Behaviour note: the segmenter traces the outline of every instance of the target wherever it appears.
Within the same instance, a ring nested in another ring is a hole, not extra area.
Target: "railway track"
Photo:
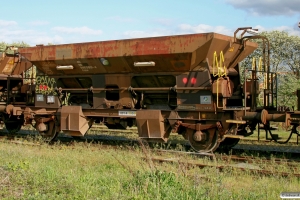
[[[107,127],[103,125],[93,125],[93,126],[90,130],[93,134],[94,132],[109,133],[114,133],[127,134],[125,133],[132,134],[138,134],[137,129],[134,127],[125,130],[111,129],[107,129]],[[276,143],[270,138],[266,139],[261,137],[259,141],[257,138],[250,137],[252,138],[246,137],[243,138],[241,138],[241,142],[249,142],[266,143]],[[289,141],[289,144],[293,144],[298,145],[297,141],[295,140],[291,141]]]
[[[221,171],[228,169],[229,170],[235,169],[252,173],[252,174],[259,175],[273,176],[292,177],[300,177],[300,173],[284,172],[277,171],[273,170],[259,169],[261,168],[251,165],[247,164],[249,165],[229,164],[231,165],[225,164],[217,164],[219,163],[213,164],[197,163],[190,161],[191,162],[183,161],[179,160],[181,159],[173,158],[166,158],[152,157],[150,161],[162,163],[165,162],[182,165],[188,167],[192,167],[207,168],[207,167],[211,168],[215,168]]]
[[[102,125],[93,125],[93,126],[89,131],[89,135],[88,133],[87,136],[88,138],[90,133],[90,135],[99,135],[114,134],[118,134],[126,136],[127,135],[125,134],[133,136],[131,137],[138,140],[138,133],[136,127],[128,128],[126,130],[112,129],[108,129],[106,126]],[[258,143],[266,144],[264,143],[271,144],[276,144],[273,140],[269,139],[261,139],[258,141],[257,139],[245,137],[246,138],[241,138],[240,143],[255,143],[260,144]],[[291,141],[287,144],[296,145],[294,146],[298,145],[296,141]],[[0,135],[1,133],[1,132],[6,133],[5,130],[5,129],[0,130]],[[182,137],[178,135],[177,135],[180,139]],[[27,131],[33,131],[31,130],[26,130]],[[19,131],[21,132],[24,131],[24,130]]]
[[[217,154],[209,153],[200,153],[188,151],[184,151],[160,149],[151,149],[158,154],[164,153],[181,154],[188,155],[196,157],[207,157],[212,160],[216,160],[237,161],[250,163],[253,163],[257,161],[257,156],[243,156],[233,155]],[[103,135],[95,138],[94,137],[86,138],[75,138],[64,136],[60,136],[58,139],[59,142],[63,144],[72,144],[72,142],[85,142],[92,143],[98,145],[100,141],[102,146],[108,143],[108,146],[113,146],[112,142],[116,143],[117,145],[121,145],[125,143],[129,144],[136,144],[140,145],[140,142],[136,140],[132,140],[125,138],[114,137],[114,136]],[[32,142],[17,140],[13,140],[16,138],[0,135],[0,140],[16,144],[37,146],[41,145],[40,141]],[[268,157],[264,159],[264,163],[275,163],[279,164],[285,162],[285,163],[300,162],[300,158],[283,159],[274,157]]]
[[[233,162],[231,161],[238,162],[251,163],[280,164],[284,163],[291,167],[295,166],[295,162],[296,163],[300,164],[300,158],[294,158],[288,159],[284,158],[268,157],[263,157],[249,156],[231,155],[217,154],[213,154],[205,153],[207,154],[202,153],[190,152],[174,151],[170,150],[163,150],[157,149],[159,150],[155,150],[155,152],[171,153],[176,154],[184,154],[193,156],[198,157],[208,157],[212,159],[210,160],[222,160],[227,162],[228,163]]]
[[[243,138],[242,137],[241,142],[248,143],[254,143],[269,144],[274,143],[275,145],[275,141],[270,139],[259,139],[261,140],[255,139]],[[297,144],[297,141],[289,141],[288,144],[297,145],[299,145],[299,141]]]
[[[123,131],[121,135],[114,135],[108,134],[114,132],[120,132],[120,130],[101,129],[96,131],[103,133],[101,135],[97,134],[89,134],[84,137],[76,137],[76,138],[68,136],[61,134],[56,140],[62,143],[81,142],[108,144],[112,145],[113,144],[127,143],[128,144],[139,144],[137,137],[127,138]],[[278,145],[273,145],[267,144],[269,145],[247,144],[238,144],[233,147],[230,153],[233,154],[238,154],[256,152],[258,154],[262,152],[270,154],[282,154],[299,157],[300,153],[300,149],[298,146]],[[12,140],[19,137],[21,138],[32,137],[38,136],[36,131],[23,130],[19,131],[17,135],[9,136],[5,130],[1,130],[0,133],[0,140],[3,139],[11,140],[11,142],[16,142]],[[172,141],[172,139],[169,143],[165,144],[157,144],[161,148],[167,148],[176,149],[180,148],[180,151],[186,151],[188,152],[193,151],[190,145],[184,140],[180,141]],[[39,140],[37,139],[31,139],[32,140]],[[129,130],[128,133],[132,133]],[[21,143],[19,141],[17,143]]]

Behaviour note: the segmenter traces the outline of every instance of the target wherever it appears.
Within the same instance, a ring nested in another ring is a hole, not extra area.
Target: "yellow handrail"
[[[222,108],[224,107],[219,107],[219,80],[222,76],[226,76],[227,72],[227,69],[225,65],[224,64],[224,58],[223,51],[220,52],[219,60],[220,59],[219,61],[218,58],[217,53],[215,50],[214,54],[213,67],[213,75],[214,77],[218,77],[217,80],[217,108]],[[215,74],[215,68],[217,68],[217,72]],[[223,69],[223,73],[222,71]]]
[[[259,71],[262,71],[262,57],[259,58],[259,63],[258,67]]]
[[[262,75],[263,74],[262,71],[262,57],[259,58],[258,71],[261,71],[259,72],[258,72],[258,76]]]
[[[256,58],[254,56],[252,59],[252,70],[255,70],[256,64]],[[251,80],[253,78],[252,75],[253,71],[251,74]]]
[[[213,67],[213,75],[214,77],[218,76],[219,66],[219,64],[216,51],[214,52]],[[215,72],[215,68],[217,67],[217,71],[218,70],[216,74]]]
[[[220,78],[221,78],[220,76],[217,80],[217,108],[222,108],[224,107],[219,107],[219,93],[218,95],[219,91],[219,84],[218,83]]]
[[[268,88],[267,87],[267,83],[268,85],[267,80],[267,74],[265,74],[264,79],[264,89]]]
[[[252,63],[252,70],[255,70],[256,60],[255,56],[254,58],[253,56]]]
[[[213,75],[214,77],[219,76],[217,77],[225,76],[227,74],[227,70],[225,65],[224,64],[224,58],[223,51],[220,52],[220,57],[219,55],[220,60],[218,60],[217,52],[215,50],[214,54],[213,65]],[[217,72],[215,74],[215,68],[217,68]],[[222,73],[222,69],[223,67],[223,71]]]
[[[222,76],[225,76],[227,72],[227,69],[225,65],[224,64],[224,58],[223,51],[221,51],[220,54],[220,67],[222,67],[223,65],[224,73],[223,72]]]

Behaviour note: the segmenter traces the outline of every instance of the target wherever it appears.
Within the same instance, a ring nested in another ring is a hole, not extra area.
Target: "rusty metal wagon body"
[[[8,97],[3,100],[3,105],[1,109],[5,116],[2,120],[7,124],[11,123],[28,124],[35,122],[35,128],[46,138],[53,139],[59,131],[72,136],[84,136],[93,123],[103,122],[110,129],[125,129],[132,126],[137,126],[139,137],[149,141],[166,142],[171,133],[178,133],[188,140],[193,148],[197,151],[213,151],[227,138],[232,138],[232,144],[238,138],[251,134],[258,123],[266,124],[270,121],[283,121],[287,123],[291,123],[287,118],[298,113],[277,112],[272,89],[268,86],[265,90],[266,103],[261,109],[256,106],[257,87],[258,83],[255,77],[258,71],[255,67],[252,71],[252,76],[242,84],[239,63],[257,48],[257,44],[251,41],[251,37],[242,37],[248,28],[237,29],[243,32],[238,39],[235,32],[234,37],[213,33],[181,35],[84,43],[28,47],[19,49],[18,53],[11,57],[3,56],[0,67],[1,72],[10,76],[14,73],[20,76],[27,67],[35,66],[38,71],[35,78],[25,84],[21,80],[15,93],[11,92]],[[13,90],[11,85],[7,90]]]

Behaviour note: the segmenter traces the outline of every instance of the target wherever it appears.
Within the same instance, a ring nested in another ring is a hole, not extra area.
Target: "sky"
[[[2,1],[0,5],[1,10],[0,21],[0,42],[12,43],[13,42],[24,42],[32,46],[39,44],[60,44],[86,42],[160,36],[196,33],[215,32],[231,36],[238,27],[250,27],[257,28],[261,31],[283,30],[288,32],[292,35],[296,35],[300,36],[300,29],[298,26],[300,19],[300,0],[183,0],[111,0],[107,1],[101,0],[53,0],[49,1],[27,0],[15,0],[13,1]]]

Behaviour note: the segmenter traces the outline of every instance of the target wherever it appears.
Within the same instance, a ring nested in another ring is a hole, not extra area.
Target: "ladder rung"
[[[226,120],[226,123],[231,123],[242,124],[246,124],[246,121],[242,120]]]

